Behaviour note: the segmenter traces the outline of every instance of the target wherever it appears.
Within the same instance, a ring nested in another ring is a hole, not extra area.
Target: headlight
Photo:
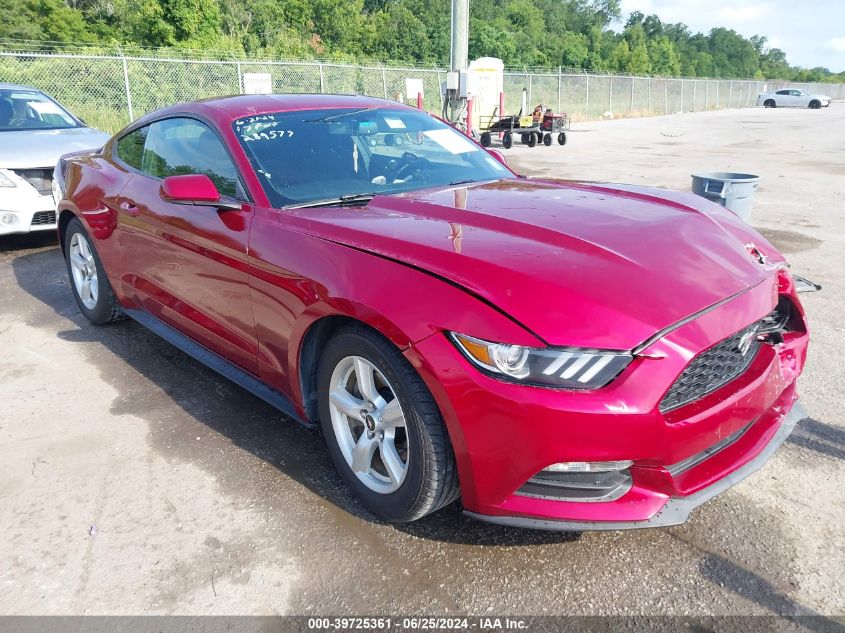
[[[6,175],[5,170],[0,170],[0,187],[17,187],[16,183],[12,180]]]
[[[633,359],[631,353],[583,348],[535,348],[490,342],[465,335],[451,332],[450,337],[465,357],[484,372],[499,378],[530,385],[571,389],[594,389],[604,386],[620,373]]]

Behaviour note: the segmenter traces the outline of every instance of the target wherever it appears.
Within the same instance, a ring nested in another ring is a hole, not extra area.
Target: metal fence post
[[[323,93],[325,92],[324,85],[324,77],[323,66],[320,62],[320,64],[318,64],[319,70],[320,88],[320,92]]]
[[[445,107],[446,105],[444,92],[441,87],[445,81],[445,77],[439,70],[436,72],[438,84],[438,92],[440,100],[440,108],[441,114],[443,114],[445,119]]]
[[[243,78],[240,60],[236,60],[236,66],[238,78],[238,89],[240,94],[244,94]]]
[[[719,107],[719,86],[720,82],[716,80],[716,91],[715,106],[717,110]]]
[[[693,106],[692,111],[694,112],[696,111],[697,99],[697,80],[693,79],[692,81],[693,85]]]
[[[633,113],[634,112],[635,90],[635,77],[631,75],[631,103],[629,113]]]
[[[561,66],[558,69],[558,101],[557,108],[556,112],[560,113],[562,108],[561,105],[561,95],[562,81]]]
[[[650,76],[648,79],[648,109],[650,115],[653,112],[652,95],[652,79]]]
[[[122,64],[124,80],[124,85],[129,117],[130,123],[134,121],[134,115],[131,94],[129,83],[128,69],[126,57],[122,56]]]
[[[681,87],[681,107],[679,111],[684,112],[685,108],[684,97],[684,89],[685,81],[684,79],[680,79]]]
[[[383,66],[382,71],[383,88],[384,94],[384,100],[388,99],[387,87],[386,76],[386,71]]]
[[[585,75],[586,79],[585,100],[585,118],[589,118],[589,75]]]
[[[532,81],[533,75],[532,73],[528,73],[528,105],[530,108],[530,104],[533,103],[532,92],[532,86],[533,82]]]
[[[613,86],[613,75],[609,75],[609,104],[608,111],[612,113],[613,111],[613,106],[612,102],[613,92],[612,94]]]
[[[668,78],[664,78],[664,112],[667,116],[669,114],[668,103]]]

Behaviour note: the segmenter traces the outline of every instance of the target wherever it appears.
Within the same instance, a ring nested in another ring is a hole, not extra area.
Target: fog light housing
[[[0,213],[0,224],[6,226],[10,226],[16,223],[17,219],[16,215],[12,213]]]
[[[632,460],[618,460],[617,461],[595,462],[570,462],[556,463],[549,466],[540,472],[568,472],[572,473],[595,472],[608,472],[625,470],[634,464]]]
[[[566,462],[553,464],[540,471],[516,491],[516,495],[551,500],[577,502],[608,502],[617,500],[626,494],[632,487],[633,481],[629,468],[634,464],[630,459],[604,462]]]

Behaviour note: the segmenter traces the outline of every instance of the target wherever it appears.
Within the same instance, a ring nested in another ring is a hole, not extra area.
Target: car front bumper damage
[[[617,530],[643,528],[664,527],[682,524],[688,520],[691,512],[711,499],[739,483],[762,468],[789,436],[798,422],[806,417],[806,412],[800,402],[796,401],[789,412],[784,415],[777,430],[761,451],[744,465],[708,486],[688,496],[670,498],[662,508],[649,519],[638,521],[575,521],[549,520],[526,517],[485,515],[465,510],[467,516],[486,522],[507,526],[558,531]]]

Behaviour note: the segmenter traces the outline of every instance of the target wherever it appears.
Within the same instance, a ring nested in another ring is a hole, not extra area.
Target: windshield
[[[512,173],[486,151],[453,128],[419,111],[387,108],[346,108],[272,113],[241,118],[233,123],[234,130],[260,180],[270,202],[277,207],[288,206],[363,194],[393,193],[427,187],[514,177]]]
[[[47,129],[61,129],[78,127],[78,121],[54,101],[42,93],[32,90],[0,89],[0,131],[9,131]]]

